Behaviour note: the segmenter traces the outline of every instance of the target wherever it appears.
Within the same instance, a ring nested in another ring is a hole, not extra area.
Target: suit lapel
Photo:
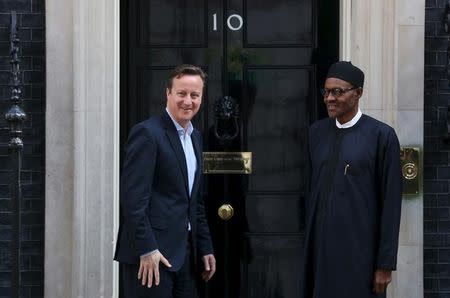
[[[180,167],[182,174],[187,194],[189,194],[188,187],[188,178],[186,161],[184,153],[178,133],[169,115],[165,111],[162,118],[165,124],[166,134],[174,151]]]
[[[194,130],[194,131],[191,136],[192,141],[197,162],[197,170],[196,170],[194,182],[192,191],[192,195],[193,197],[198,190],[201,174],[202,176],[202,168],[201,157],[202,159],[201,152],[202,152],[200,139],[198,136],[198,132]]]

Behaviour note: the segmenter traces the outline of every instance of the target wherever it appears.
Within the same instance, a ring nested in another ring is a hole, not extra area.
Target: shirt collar
[[[338,120],[336,118],[336,126],[341,129],[349,128],[353,126],[358,122],[362,115],[362,113],[360,109],[358,107],[358,111],[356,115],[349,121],[343,124],[340,124]]]
[[[174,124],[180,136],[184,135],[187,133],[190,137],[193,131],[193,126],[191,122],[192,121],[189,121],[186,129],[183,128],[173,117],[169,111],[167,107],[166,106],[166,111],[170,117]]]

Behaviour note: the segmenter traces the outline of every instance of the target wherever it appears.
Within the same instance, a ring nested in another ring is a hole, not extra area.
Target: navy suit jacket
[[[187,246],[188,230],[188,222],[192,223],[191,228],[194,257],[195,261],[198,255],[202,256],[213,253],[212,244],[205,214],[201,188],[202,171],[201,162],[201,154],[202,143],[200,134],[195,128],[191,136],[197,161],[197,169],[191,195],[189,196],[187,168],[184,153],[178,133],[170,116],[164,111],[161,117],[153,117],[134,126],[131,130],[129,135],[121,178],[121,221],[114,259],[120,262],[130,264],[138,264],[141,255],[157,249],[168,259],[172,266],[170,271],[177,271],[184,263]]]

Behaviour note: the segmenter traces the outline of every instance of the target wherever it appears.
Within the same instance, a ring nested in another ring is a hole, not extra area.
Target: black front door
[[[206,288],[201,289],[201,295],[211,298],[227,298],[298,297],[299,282],[299,269],[302,251],[304,178],[305,155],[303,149],[306,129],[311,122],[323,116],[324,112],[318,92],[327,66],[338,58],[338,1],[328,0],[244,0],[138,0],[123,1],[122,60],[121,140],[123,145],[130,127],[152,115],[159,115],[165,106],[164,84],[170,70],[182,63],[200,65],[208,74],[208,81],[202,108],[194,124],[204,135],[204,151],[240,151],[252,152],[252,174],[205,174],[205,200],[217,258],[218,272]],[[214,132],[216,100],[230,95],[238,104],[238,135],[230,142],[220,141]],[[234,210],[234,216],[226,221],[218,217],[218,207],[228,203]]]

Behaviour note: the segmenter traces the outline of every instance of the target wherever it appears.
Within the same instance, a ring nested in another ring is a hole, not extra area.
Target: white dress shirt
[[[191,137],[193,130],[193,125],[189,120],[186,130],[174,119],[170,113],[167,108],[165,109],[172,120],[178,132],[185,156],[187,168],[188,176],[189,195],[191,195],[193,185],[197,168],[197,162],[195,154]]]

